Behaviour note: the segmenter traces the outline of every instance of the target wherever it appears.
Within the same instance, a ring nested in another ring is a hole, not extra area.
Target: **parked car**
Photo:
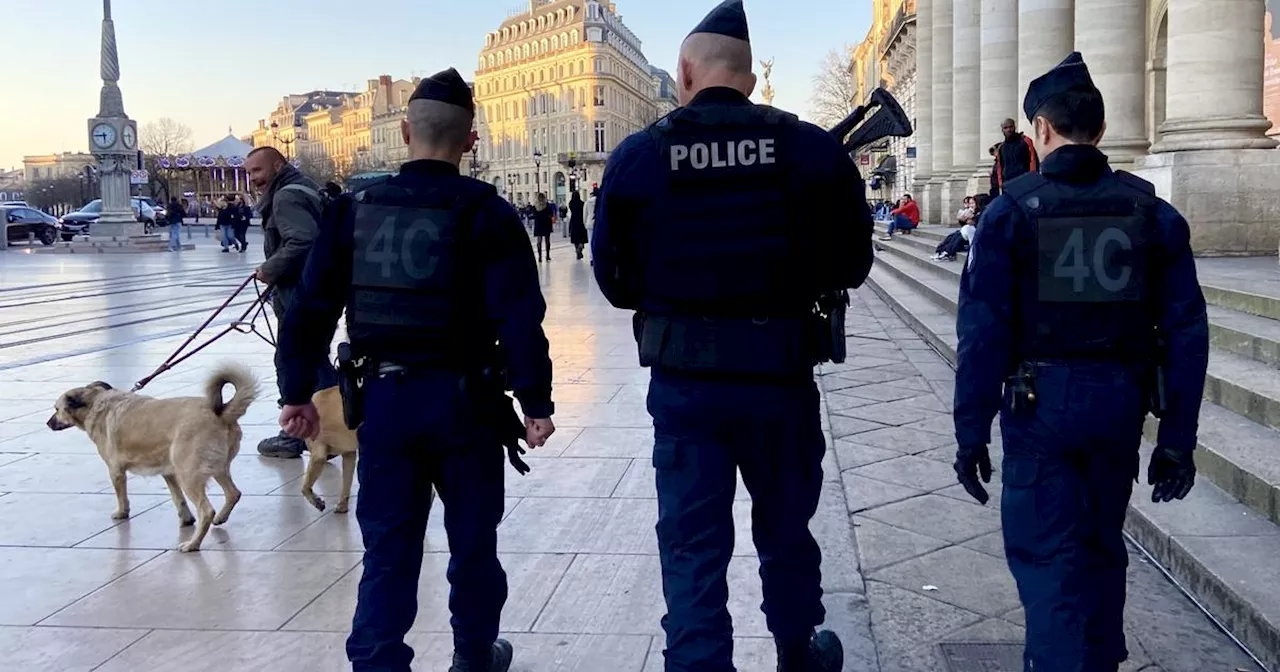
[[[163,205],[159,203],[154,199],[150,197],[139,197],[139,200],[150,206],[154,212],[154,223],[163,223],[167,221],[167,208]]]
[[[102,211],[102,204],[101,199],[95,199],[84,206],[79,210],[65,215],[60,219],[62,240],[69,240],[78,235],[87,235],[92,224],[98,220]],[[150,231],[155,225],[157,214],[142,198],[135,197],[131,199],[133,212],[138,221],[144,223],[146,230]]]
[[[59,238],[59,224],[57,219],[48,214],[29,207],[15,206],[0,206],[0,213],[3,213],[6,246],[11,243],[28,241],[30,233],[44,245],[53,245]]]

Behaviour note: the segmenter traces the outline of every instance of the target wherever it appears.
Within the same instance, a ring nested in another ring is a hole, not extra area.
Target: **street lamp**
[[[290,154],[290,146],[296,142],[296,129],[300,128],[301,124],[296,119],[294,124],[295,132],[295,136],[287,139],[283,139],[279,137],[279,124],[274,119],[269,127],[273,138],[276,142],[285,146],[285,157],[287,161],[293,157]]]
[[[535,163],[535,194],[541,194],[540,183],[540,165],[543,155],[539,150],[535,149],[533,153],[533,159]]]
[[[473,145],[471,156],[471,161],[470,166],[471,176],[473,179],[477,179],[480,172],[478,158],[478,145]]]

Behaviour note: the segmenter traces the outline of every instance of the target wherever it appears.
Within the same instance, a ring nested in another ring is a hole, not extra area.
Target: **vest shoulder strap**
[[[286,185],[280,188],[280,191],[297,191],[305,194],[310,198],[314,199],[317,203],[321,201],[320,195],[317,190],[303,184],[294,184]]]
[[[1005,183],[1003,187],[1004,192],[1019,202],[1024,198],[1036,190],[1049,184],[1049,180],[1039,173],[1032,172],[1024,174]]]
[[[1121,182],[1130,187],[1136,189],[1149,196],[1155,196],[1156,192],[1154,184],[1132,173],[1122,170],[1118,170],[1113,172]]]

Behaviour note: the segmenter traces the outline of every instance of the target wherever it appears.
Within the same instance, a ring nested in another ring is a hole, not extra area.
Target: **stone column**
[[[1026,132],[1030,132],[1031,125],[1020,110],[1029,82],[1048,71],[1074,50],[1074,21],[1073,0],[1019,0],[1018,33],[1018,76],[1017,95],[1018,113],[1016,117]]]
[[[1167,100],[1167,119],[1160,129],[1162,137],[1153,150],[1157,152],[1204,149],[1262,149],[1275,147],[1277,143],[1264,135],[1272,124],[1263,116],[1264,0],[1219,0],[1208,3],[1192,0],[1170,0],[1168,17]]]
[[[960,208],[965,196],[973,193],[975,169],[974,164],[979,157],[978,140],[982,90],[980,83],[980,0],[953,0],[953,143],[953,161],[950,196],[943,201],[948,207],[948,213],[953,213]]]
[[[1274,255],[1280,242],[1280,202],[1274,196],[1275,186],[1280,183],[1280,153],[1273,150],[1278,142],[1264,135],[1271,125],[1263,115],[1264,0],[1169,0],[1167,66],[1167,117],[1151,155],[1139,158],[1137,173],[1155,183],[1158,195],[1170,201],[1189,220],[1192,247],[1198,255]]]
[[[1019,119],[1021,103],[1018,90],[1018,0],[981,0],[980,33],[980,80],[982,89],[979,134],[979,147],[978,170],[989,177],[993,159],[986,151],[993,145],[1004,140],[999,125],[1007,118]],[[979,186],[988,188],[989,181]],[[986,192],[987,188],[980,188],[979,192]]]
[[[933,116],[932,103],[933,99],[932,54],[932,10],[935,0],[917,0],[916,49],[916,73],[917,77],[915,107],[916,126],[913,140],[916,148],[916,170],[912,193],[922,206],[922,217],[926,222],[933,223],[938,221],[938,198],[930,198],[927,183],[932,179],[933,143]]]
[[[1145,155],[1148,148],[1145,125],[1146,7],[1144,0],[1075,0],[1075,47],[1084,57],[1094,81],[1105,100],[1107,128],[1099,147],[1109,156],[1111,165],[1121,168],[1131,166],[1137,157]]]
[[[948,191],[945,187],[953,169],[953,110],[953,13],[952,0],[933,0],[931,33],[932,37],[933,115],[933,155],[930,194],[936,194],[938,218],[932,218],[930,223],[943,223],[948,219],[947,206]]]

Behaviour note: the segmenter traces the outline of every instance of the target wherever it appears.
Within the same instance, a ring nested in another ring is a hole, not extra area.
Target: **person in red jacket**
[[[918,205],[912,198],[910,194],[904,194],[897,207],[890,212],[890,219],[886,236],[881,237],[881,240],[890,240],[896,231],[908,233],[919,225],[920,219],[920,213]]]

